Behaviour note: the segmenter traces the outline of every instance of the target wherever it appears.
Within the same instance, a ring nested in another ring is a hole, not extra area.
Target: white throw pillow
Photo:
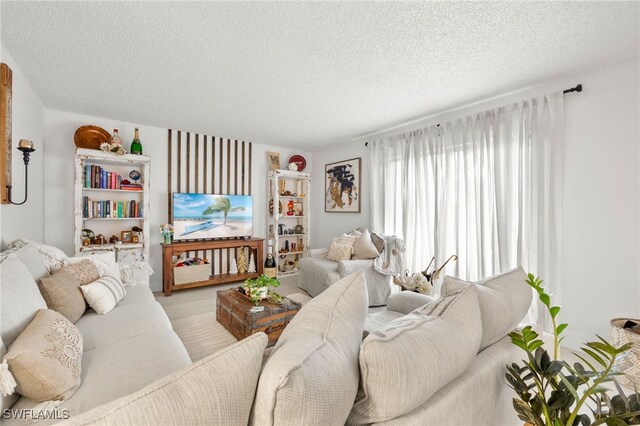
[[[365,228],[361,235],[357,239],[354,245],[354,250],[353,259],[373,259],[379,256],[379,253],[372,239],[369,231]]]
[[[21,238],[13,241],[8,246],[9,250],[18,249],[27,245],[28,244],[32,244],[36,246],[49,273],[53,273],[64,266],[64,260],[69,257],[60,249],[56,247],[36,242]]]
[[[328,252],[327,259],[337,262],[344,260],[349,260],[351,257],[351,249],[349,246],[336,242],[332,242]]]
[[[531,304],[533,294],[531,287],[526,283],[527,275],[521,266],[507,272],[476,282],[482,320],[482,340],[479,352],[501,339],[517,327],[528,311]],[[441,289],[442,294],[448,294],[473,284],[453,277],[445,276]]]
[[[351,254],[353,254],[354,246],[358,238],[358,235],[343,234],[342,236],[337,237],[333,237],[332,242],[336,242],[347,246],[350,248]]]
[[[108,313],[123,299],[126,294],[125,289],[119,279],[111,275],[104,275],[92,283],[80,287],[86,300],[90,307],[94,309],[100,315]]]
[[[359,357],[361,387],[347,423],[356,425],[383,422],[410,412],[423,404],[437,391],[464,372],[475,359],[481,340],[480,310],[475,286],[469,286],[464,289],[447,295],[404,316],[392,321],[368,335],[361,344]]]
[[[263,353],[268,340],[264,333],[257,333],[241,341],[155,382],[136,392],[69,419],[65,424],[70,425],[167,425],[171,424],[192,425],[247,425],[262,363]]]
[[[346,420],[355,399],[358,386],[358,352],[368,307],[367,289],[363,271],[359,271],[341,279],[305,305],[284,330],[262,370],[252,412],[252,425],[343,425]]]

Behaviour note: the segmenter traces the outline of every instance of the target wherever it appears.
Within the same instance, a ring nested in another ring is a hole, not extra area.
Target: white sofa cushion
[[[339,243],[335,241],[331,243],[327,257],[330,260],[337,262],[344,260],[347,260],[351,258],[351,254],[352,248],[347,245]]]
[[[9,244],[7,252],[19,249],[30,243],[35,246],[39,252],[47,270],[52,273],[64,266],[64,260],[69,257],[60,249],[56,247],[21,238],[15,240]]]
[[[224,425],[247,425],[262,362],[263,353],[268,340],[264,333],[258,333],[155,382],[139,391],[97,408],[80,416],[72,418],[67,424],[74,425],[157,425],[161,424]]]
[[[24,264],[32,276],[36,281],[44,277],[49,276],[49,272],[42,256],[38,250],[38,244],[31,242],[27,242],[27,243],[16,245],[0,253],[0,260],[4,261],[10,254],[16,255],[20,261]]]
[[[361,388],[348,420],[348,424],[369,424],[388,420],[409,412],[423,404],[437,391],[466,370],[476,356],[481,340],[480,313],[476,287],[470,286],[462,290],[449,294],[402,317],[371,333],[362,342],[359,355],[361,378]]]
[[[342,425],[346,420],[356,395],[358,384],[358,352],[368,305],[365,279],[361,271],[342,279],[306,304],[286,327],[265,364],[260,378],[252,412],[252,425]]]
[[[358,237],[354,245],[354,252],[353,259],[374,259],[380,254],[377,249],[373,241],[369,230],[365,228]]]
[[[155,330],[172,330],[171,324],[166,314],[158,302],[151,300],[125,305],[119,304],[116,309],[106,315],[100,315],[90,309],[81,317],[76,324],[84,336],[84,351],[89,351],[95,349],[117,344],[122,344],[127,340]],[[128,293],[125,300],[130,298]]]
[[[2,340],[8,348],[16,338],[27,326],[33,319],[39,309],[47,309],[46,303],[41,294],[35,280],[26,267],[15,254],[9,254],[0,265],[0,302],[1,312],[0,331]]]
[[[476,283],[482,321],[482,339],[480,351],[501,339],[510,332],[515,329],[526,314],[531,304],[532,298],[532,288],[525,283],[527,277],[522,267],[518,267],[505,273],[482,280]],[[441,287],[442,294],[447,294],[456,291],[472,284],[472,283],[448,276],[446,276]]]

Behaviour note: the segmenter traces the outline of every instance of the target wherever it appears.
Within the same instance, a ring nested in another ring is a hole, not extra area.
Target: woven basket
[[[633,343],[632,348],[618,357],[614,366],[614,371],[625,374],[616,378],[620,383],[631,388],[640,388],[640,335],[627,329],[622,328],[627,319],[640,324],[640,319],[617,318],[610,321],[612,328],[610,334],[610,341],[612,345],[618,347],[627,343]]]
[[[202,264],[204,265],[199,265],[176,267],[173,268],[174,274],[174,284],[177,285],[189,283],[209,280],[211,273],[211,264]]]

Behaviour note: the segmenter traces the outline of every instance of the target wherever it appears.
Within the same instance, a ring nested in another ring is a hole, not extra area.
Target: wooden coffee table
[[[285,297],[285,304],[273,304],[264,299],[260,306],[266,307],[263,311],[254,313],[250,311],[255,305],[235,288],[227,290],[217,291],[216,319],[237,339],[241,340],[257,332],[265,332],[269,338],[268,346],[274,346],[286,326],[300,309],[302,305]]]

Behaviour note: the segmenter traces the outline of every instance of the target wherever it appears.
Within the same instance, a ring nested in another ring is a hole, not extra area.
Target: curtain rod
[[[578,84],[574,87],[570,88],[563,91],[563,94],[566,94],[575,92],[579,93],[583,91],[583,87],[582,84]],[[365,142],[365,146],[368,146],[368,142]],[[440,126],[440,124],[437,124],[437,126]]]

